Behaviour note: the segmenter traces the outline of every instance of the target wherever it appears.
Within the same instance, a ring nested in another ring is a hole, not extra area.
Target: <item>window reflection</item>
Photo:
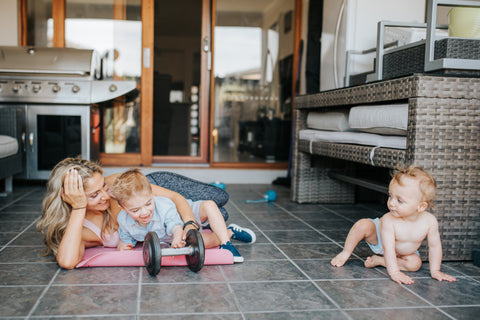
[[[213,162],[275,162],[288,160],[291,124],[291,107],[293,44],[293,31],[289,28],[284,28],[287,15],[291,15],[294,5],[294,0],[279,1],[269,0],[240,2],[229,0],[217,0],[216,23],[214,34],[214,81],[215,90],[214,101]]]
[[[140,83],[141,71],[141,43],[142,39],[141,6],[141,0],[110,1],[78,0],[66,0],[65,36],[66,47],[85,49],[94,49],[97,55],[97,62],[98,68],[95,75],[97,79],[134,80]],[[101,142],[100,151],[107,153],[140,153],[140,100],[139,95],[127,95],[101,104]]]
[[[53,32],[52,13],[52,0],[27,0],[27,45],[33,46],[52,47]]]

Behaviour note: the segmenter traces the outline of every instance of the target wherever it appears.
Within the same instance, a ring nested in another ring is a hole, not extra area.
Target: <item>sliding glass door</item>
[[[294,41],[294,16],[295,0],[248,0],[244,1],[226,0],[216,0],[214,36],[214,76],[212,150],[213,163],[229,165],[244,163],[279,163],[288,161],[289,152],[291,125],[292,88]]]

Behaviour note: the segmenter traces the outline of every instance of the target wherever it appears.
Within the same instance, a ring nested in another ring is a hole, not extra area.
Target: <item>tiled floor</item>
[[[148,275],[143,267],[87,268],[67,271],[61,269],[47,257],[41,257],[42,243],[40,235],[35,232],[35,223],[40,215],[43,186],[15,186],[13,195],[0,200],[0,319],[63,319],[75,317],[86,319],[355,319],[480,319],[480,269],[469,262],[451,262],[443,264],[443,270],[458,277],[456,283],[439,282],[430,278],[427,264],[418,272],[410,274],[415,280],[414,285],[399,285],[388,279],[385,268],[365,269],[361,260],[370,252],[364,247],[360,248],[357,258],[352,258],[342,269],[330,266],[329,261],[340,249],[350,226],[360,217],[381,215],[384,209],[377,205],[299,205],[289,201],[289,189],[281,186],[257,185],[226,185],[231,197],[227,207],[232,222],[255,229],[259,240],[253,245],[237,243],[238,250],[245,256],[245,263],[220,266],[206,266],[197,274],[184,267],[164,267],[156,278]],[[273,203],[244,204],[244,199],[260,199],[268,189],[276,190],[279,198]]]

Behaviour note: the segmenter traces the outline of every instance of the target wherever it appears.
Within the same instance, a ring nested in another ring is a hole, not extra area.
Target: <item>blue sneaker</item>
[[[232,237],[230,238],[240,241],[249,243],[253,243],[256,241],[256,237],[255,233],[251,230],[247,228],[243,228],[235,224],[230,224],[227,229],[232,231],[233,233]]]
[[[233,245],[229,240],[226,244],[222,244],[219,248],[229,250],[233,255],[235,264],[236,263],[240,263],[244,261],[244,259]]]

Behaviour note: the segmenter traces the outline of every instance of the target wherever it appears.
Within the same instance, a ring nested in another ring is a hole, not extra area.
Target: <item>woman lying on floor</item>
[[[98,165],[87,160],[76,158],[67,158],[58,163],[54,168],[47,183],[47,191],[43,203],[42,216],[37,225],[37,230],[43,233],[45,243],[47,247],[45,253],[54,255],[58,264],[63,268],[72,269],[82,260],[86,248],[97,246],[117,247],[119,240],[117,216],[121,209],[117,202],[110,196],[109,187],[118,175],[112,175],[104,178],[102,168]],[[155,172],[147,176],[152,183],[153,196],[162,196],[170,199],[174,202],[181,217],[184,222],[195,220],[192,210],[185,198],[181,193],[193,201],[202,200],[210,200],[215,201],[226,221],[228,217],[223,206],[228,200],[228,194],[219,188],[172,173],[164,172]],[[221,239],[216,236],[211,236],[204,239],[210,247],[222,244],[231,239]],[[236,226],[228,229],[227,238],[233,237],[234,232],[242,234],[243,229]],[[195,224],[187,224],[185,228],[183,238],[189,229],[196,228]]]

